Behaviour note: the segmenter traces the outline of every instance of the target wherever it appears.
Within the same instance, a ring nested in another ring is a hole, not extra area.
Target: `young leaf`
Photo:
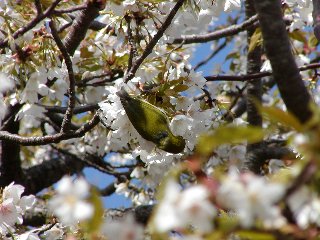
[[[249,48],[248,51],[249,52],[253,51],[256,47],[260,45],[262,41],[262,37],[261,30],[260,28],[257,28],[253,34],[250,40]]]
[[[225,144],[234,144],[241,143],[245,141],[252,143],[257,142],[263,139],[264,135],[264,131],[260,128],[248,126],[221,126],[210,133],[203,135],[200,137],[196,148],[199,153],[206,155],[212,153],[213,149],[220,145]]]
[[[282,111],[281,109],[274,107],[268,107],[260,106],[258,107],[261,113],[266,116],[269,120],[273,122],[282,124],[283,126],[292,128],[299,132],[303,130],[303,127],[299,120],[289,112]]]

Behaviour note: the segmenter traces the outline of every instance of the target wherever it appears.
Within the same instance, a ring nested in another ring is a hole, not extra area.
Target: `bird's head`
[[[171,134],[170,135],[163,138],[159,141],[158,148],[159,148],[167,152],[174,153],[179,153],[183,151],[185,147],[186,142],[185,141],[181,136],[175,136]]]

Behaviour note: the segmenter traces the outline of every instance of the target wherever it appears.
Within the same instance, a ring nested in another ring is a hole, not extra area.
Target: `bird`
[[[145,100],[137,96],[130,96],[126,90],[123,87],[116,93],[119,97],[122,105],[129,119],[133,126],[141,136],[145,139],[154,143],[158,148],[163,150],[167,152],[176,154],[183,151],[186,143],[182,136],[175,136],[170,129],[169,124],[169,120],[165,111],[151,104]]]

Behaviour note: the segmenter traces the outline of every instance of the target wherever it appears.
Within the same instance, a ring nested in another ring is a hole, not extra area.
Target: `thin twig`
[[[34,27],[41,21],[52,14],[55,8],[60,2],[62,0],[55,0],[47,10],[43,13],[38,13],[36,17],[26,25],[20,28],[15,32],[12,34],[12,38],[15,39],[16,39],[24,34],[30,30]],[[8,43],[9,39],[8,37],[0,42],[0,48],[6,47]],[[41,10],[40,9],[39,10],[37,6],[37,11]]]
[[[49,24],[51,31],[52,35],[60,50],[65,61],[66,66],[68,71],[69,83],[69,87],[68,92],[69,98],[67,110],[64,117],[61,127],[61,132],[64,132],[68,130],[70,126],[71,120],[73,114],[73,110],[75,106],[75,78],[73,70],[72,62],[68,52],[66,48],[62,42],[59,36],[55,25],[52,19]]]
[[[220,39],[221,38],[231,36],[243,31],[250,27],[258,21],[258,19],[257,15],[254,16],[245,21],[240,24],[233,25],[220,30],[215,31],[207,34],[199,35],[191,35],[183,36],[180,38],[176,38],[173,42],[173,44],[178,44],[182,42],[183,41],[185,41],[185,44],[198,43],[203,43],[211,41]]]
[[[179,9],[183,4],[184,0],[178,0],[176,4],[168,15],[168,16],[158,31],[148,44],[145,49],[142,55],[133,63],[132,67],[126,76],[125,75],[124,82],[126,83],[133,78],[136,72],[144,60],[152,51],[152,50],[159,40],[163,35],[166,30],[170,25],[172,21]]]
[[[272,74],[272,72],[261,72],[259,73],[250,74],[244,75],[217,75],[207,76],[204,78],[208,81],[249,81],[257,79],[264,77],[271,76]],[[298,68],[300,72],[301,71],[304,71],[312,69],[320,68],[320,63],[313,63],[311,64],[305,65]]]
[[[82,78],[82,83],[84,84],[94,79],[98,78],[102,78],[107,77],[111,75],[111,73],[102,73],[104,74],[96,75],[84,78],[83,80]]]
[[[129,16],[125,16],[125,19],[127,23],[127,30],[128,40],[130,48],[130,50],[128,62],[127,72],[129,72],[132,66],[135,55],[136,57],[137,51],[135,45],[135,44],[132,33],[131,24],[131,18]]]

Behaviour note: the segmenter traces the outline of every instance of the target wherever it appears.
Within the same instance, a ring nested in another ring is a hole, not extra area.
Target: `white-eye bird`
[[[180,136],[175,136],[171,131],[169,125],[169,120],[165,112],[157,107],[142,99],[138,97],[131,97],[123,88],[116,93],[120,98],[122,104],[130,121],[139,134],[145,139],[152,142],[156,144],[157,147],[167,152],[174,153],[179,153],[183,151],[185,147],[185,140]]]

